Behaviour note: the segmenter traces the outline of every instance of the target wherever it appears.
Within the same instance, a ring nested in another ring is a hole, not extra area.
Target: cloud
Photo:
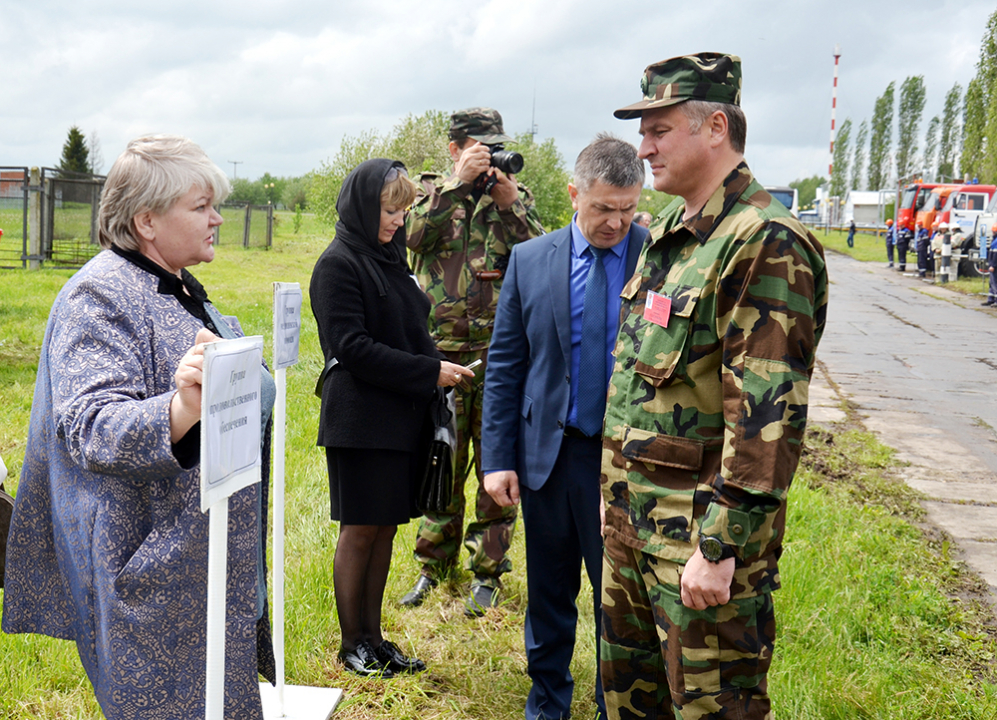
[[[890,81],[923,74],[928,91],[922,133],[933,115],[940,114],[948,88],[973,78],[981,37],[994,6],[982,0],[907,3],[902,18],[887,22],[880,6],[856,0],[701,2],[691,4],[589,0],[487,0],[474,4],[445,0],[427,0],[416,5],[398,0],[312,0],[278,3],[259,0],[175,1],[168,8],[115,0],[68,3],[63,0],[0,0],[0,46],[4,51],[4,91],[0,111],[0,164],[51,165],[57,161],[70,124],[99,133],[108,165],[131,137],[151,131],[187,133],[221,163],[240,159],[239,175],[301,175],[335,154],[342,137],[373,129],[385,133],[407,114],[488,104],[501,110],[509,131],[524,132],[536,122],[539,139],[554,137],[568,164],[597,132],[608,130],[636,142],[637,123],[614,120],[611,110],[637,100],[639,77],[645,65],[672,56],[706,49],[737,53],[744,64],[743,102],[749,123],[748,158],[757,174],[775,185],[826,171],[834,45],[841,43],[837,122],[849,116],[855,125],[871,116],[875,100]]]

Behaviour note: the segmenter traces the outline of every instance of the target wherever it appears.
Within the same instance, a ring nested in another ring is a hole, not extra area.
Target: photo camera
[[[522,155],[514,151],[505,150],[504,144],[488,145],[491,157],[490,165],[507,174],[517,174],[524,168],[524,159]],[[475,182],[476,189],[480,189],[488,195],[497,183],[497,177],[484,172]]]

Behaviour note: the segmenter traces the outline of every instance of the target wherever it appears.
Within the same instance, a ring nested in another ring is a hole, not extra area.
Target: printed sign
[[[204,512],[219,500],[260,480],[261,403],[260,394],[263,338],[256,336],[215,342],[205,346],[202,391],[201,426],[201,507]]]
[[[274,282],[274,329],[273,333],[275,369],[283,369],[297,364],[299,355],[302,294],[299,283],[284,283]]]

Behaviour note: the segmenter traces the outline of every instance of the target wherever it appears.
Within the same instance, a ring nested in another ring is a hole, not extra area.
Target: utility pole
[[[829,169],[829,179],[833,172],[833,156],[835,136],[835,123],[836,101],[838,78],[838,69],[840,54],[840,45],[836,44],[834,50],[834,70],[832,92],[831,123],[830,138]]]
[[[235,167],[239,164],[243,164],[243,161],[227,161],[231,164],[233,164],[233,179],[237,179],[237,167]]]
[[[829,225],[832,221],[832,211],[835,215],[834,220],[837,221],[837,206],[830,194],[831,181],[833,178],[833,170],[834,154],[836,101],[838,78],[838,66],[840,55],[840,45],[836,44],[834,50],[834,71],[832,91],[831,124],[830,136],[829,169],[828,173],[829,181],[828,189],[829,191],[828,199],[829,201],[827,219]]]
[[[535,140],[535,136],[538,130],[535,120],[536,92],[536,84],[534,85],[533,100],[533,105],[532,110],[530,131],[531,137],[531,142]]]

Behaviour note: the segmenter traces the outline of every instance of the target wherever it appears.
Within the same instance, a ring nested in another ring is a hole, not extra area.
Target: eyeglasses
[[[389,170],[385,177],[384,182],[385,185],[394,181],[401,175],[407,177],[408,177],[407,170],[402,166],[392,166]]]

